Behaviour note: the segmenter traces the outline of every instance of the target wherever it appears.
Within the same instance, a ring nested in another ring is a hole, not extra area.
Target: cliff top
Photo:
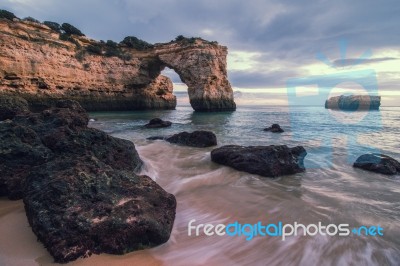
[[[41,22],[31,17],[20,19],[10,12],[5,10],[0,10],[0,33],[7,34],[11,34],[15,37],[34,42],[46,42],[75,49],[78,53],[82,53],[86,52],[90,54],[111,57],[115,56],[125,60],[130,60],[132,51],[136,51],[134,56],[146,56],[146,52],[155,50],[174,49],[178,49],[192,47],[194,48],[199,47],[203,49],[204,45],[218,46],[217,41],[208,41],[198,37],[194,37],[188,38],[180,35],[169,42],[152,44],[133,36],[127,36],[120,43],[110,40],[105,41],[101,40],[99,41],[89,38],[77,28],[68,23],[64,23],[60,24],[56,22],[48,21]],[[129,49],[129,55],[125,52]]]

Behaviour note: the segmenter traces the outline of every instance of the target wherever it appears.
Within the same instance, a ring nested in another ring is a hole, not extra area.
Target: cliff
[[[337,96],[329,98],[325,103],[325,108],[330,109],[336,109],[353,111],[360,110],[379,110],[381,98],[380,96],[358,95],[352,95],[348,96],[340,95],[342,96]]]
[[[201,39],[195,39],[191,42],[184,40],[158,44],[144,50],[138,50],[119,43],[117,47],[109,47],[104,43],[98,42],[83,36],[72,35],[66,37],[43,24],[27,21],[0,19],[0,93],[20,96],[26,99],[33,108],[43,109],[62,97],[78,101],[88,111],[107,110],[171,109],[176,107],[176,98],[173,94],[173,87],[170,79],[159,74],[166,67],[173,68],[187,86],[191,105],[197,111],[214,111],[235,110],[236,106],[233,99],[233,92],[227,77],[226,64],[227,48]]]

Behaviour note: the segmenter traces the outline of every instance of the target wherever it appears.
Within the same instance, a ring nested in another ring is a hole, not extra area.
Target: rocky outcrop
[[[28,112],[29,110],[29,106],[27,101],[21,98],[17,97],[0,97],[0,121],[8,119],[12,119],[14,117],[18,114],[22,114]]]
[[[195,131],[191,133],[185,132],[178,133],[173,135],[169,137],[156,136],[147,138],[150,140],[163,140],[176,144],[186,146],[203,148],[205,147],[209,147],[217,145],[217,140],[216,136],[213,132],[207,131]]]
[[[42,24],[26,21],[0,19],[0,93],[20,96],[26,99],[33,108],[44,109],[53,105],[58,99],[66,98],[78,101],[87,110],[127,110],[150,109],[174,109],[176,105],[176,98],[173,94],[172,80],[159,74],[166,67],[173,68],[187,86],[191,104],[196,111],[212,111],[235,110],[232,89],[227,79],[226,64],[227,48],[198,38],[188,42],[183,40],[155,45],[148,49],[140,51],[120,44],[111,54],[101,48],[105,45],[82,36],[70,35],[67,40],[60,40],[59,33]]]
[[[325,108],[330,109],[334,109],[354,111],[361,110],[379,110],[381,98],[380,96],[358,95],[348,95],[350,96],[340,95],[342,96],[337,96],[329,98],[325,103]]]
[[[353,165],[354,167],[363,169],[365,170],[383,174],[387,175],[391,175],[400,174],[400,162],[389,156],[381,154],[364,154],[359,157]]]
[[[272,126],[264,129],[264,131],[268,131],[274,133],[283,133],[284,131],[280,126],[279,124],[272,124]]]
[[[149,177],[135,174],[142,166],[142,162],[132,142],[112,137],[101,131],[87,127],[88,117],[85,111],[76,101],[57,101],[54,107],[38,113],[24,112],[15,114],[12,118],[0,122],[0,196],[7,196],[12,199],[23,199],[29,223],[33,231],[57,262],[68,262],[78,258],[101,253],[120,254],[161,244],[168,240],[174,221],[176,205],[175,197],[166,192]],[[7,103],[15,103],[17,100],[11,100]]]
[[[145,128],[159,128],[170,127],[172,124],[173,123],[169,121],[165,121],[159,118],[153,118],[155,119],[151,119],[148,124],[144,125]]]
[[[273,145],[267,146],[248,146],[248,147],[233,145],[229,145],[214,149],[211,153],[211,157],[212,161],[223,165],[229,166],[237,170],[268,177],[276,177],[284,175],[288,175],[298,173],[305,171],[304,164],[304,159],[307,153],[305,149],[301,146],[290,148],[285,145],[281,145],[277,146]]]

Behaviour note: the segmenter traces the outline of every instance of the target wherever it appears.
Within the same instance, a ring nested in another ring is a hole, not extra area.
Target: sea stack
[[[360,95],[348,95],[350,96],[340,95],[342,96],[337,96],[329,98],[325,103],[325,109],[333,109],[353,111],[362,110],[379,110],[381,98],[380,96]]]

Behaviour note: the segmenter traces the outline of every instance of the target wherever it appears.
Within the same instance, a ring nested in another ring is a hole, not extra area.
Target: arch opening
[[[177,107],[180,106],[190,106],[190,103],[188,91],[188,86],[183,82],[178,74],[173,69],[166,66],[165,67],[161,72],[161,75],[168,77],[172,82],[173,89],[173,93],[176,97],[177,103]]]

